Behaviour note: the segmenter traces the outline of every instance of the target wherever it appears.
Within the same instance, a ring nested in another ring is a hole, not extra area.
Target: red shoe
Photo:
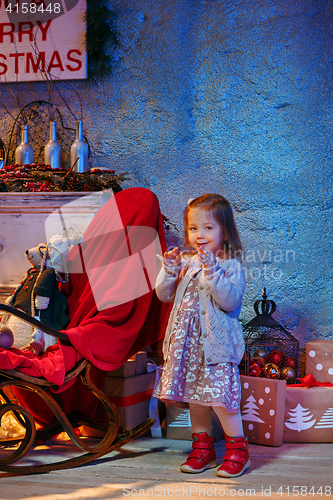
[[[222,477],[237,477],[241,475],[250,467],[251,463],[249,458],[248,443],[247,439],[244,436],[236,438],[231,438],[225,435],[226,442],[225,446],[226,450],[226,454],[223,458],[223,462],[221,466],[217,469],[217,476]]]
[[[201,432],[203,433],[192,434],[192,446],[193,450],[189,456],[186,462],[181,465],[180,469],[182,472],[193,473],[199,473],[204,471],[207,469],[213,468],[217,466],[215,453],[214,446],[214,438],[209,436],[206,432]]]

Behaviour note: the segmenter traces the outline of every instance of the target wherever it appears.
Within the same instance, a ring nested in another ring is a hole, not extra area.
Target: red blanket
[[[119,192],[100,209],[90,224],[84,235],[84,242],[81,247],[74,247],[69,254],[67,262],[70,275],[69,284],[63,286],[62,291],[67,297],[71,321],[66,331],[72,346],[68,346],[60,342],[41,356],[35,356],[29,352],[22,352],[16,349],[6,350],[0,348],[0,369],[16,369],[33,376],[41,376],[60,386],[60,391],[66,391],[70,397],[63,395],[66,412],[78,409],[77,405],[82,407],[82,400],[77,389],[67,390],[70,384],[62,385],[66,371],[74,366],[76,362],[83,357],[89,360],[96,368],[95,379],[100,385],[104,375],[100,372],[117,368],[123,364],[128,358],[141,349],[163,339],[170,308],[169,305],[159,302],[154,291],[154,283],[158,268],[155,254],[165,250],[165,235],[157,197],[145,188],[131,188]],[[31,402],[31,393],[26,401]],[[79,400],[74,404],[75,396]]]

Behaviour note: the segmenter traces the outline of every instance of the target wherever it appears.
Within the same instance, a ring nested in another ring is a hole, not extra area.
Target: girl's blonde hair
[[[222,250],[231,258],[236,258],[240,261],[244,260],[244,256],[241,242],[234,218],[232,209],[229,202],[223,197],[217,194],[205,194],[190,201],[184,213],[184,229],[185,247],[186,249],[190,248],[190,245],[188,237],[188,213],[190,209],[199,208],[208,211],[219,225],[222,231],[224,239]]]

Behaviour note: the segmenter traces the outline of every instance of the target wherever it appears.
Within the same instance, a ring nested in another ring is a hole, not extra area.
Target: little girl
[[[242,330],[238,320],[245,287],[245,278],[241,264],[236,257],[242,254],[242,247],[230,204],[225,198],[216,194],[205,194],[189,202],[184,215],[185,245],[190,251],[180,252],[177,247],[159,257],[164,265],[158,277],[156,291],[161,302],[174,302],[170,316],[163,347],[165,366],[154,396],[162,400],[180,406],[189,403],[192,429],[193,449],[186,462],[179,467],[182,472],[197,473],[216,466],[214,439],[211,435],[211,408],[216,413],[224,430],[226,442],[226,453],[216,475],[222,477],[237,477],[244,473],[250,466],[247,438],[244,437],[240,410],[241,391],[238,365],[244,353],[244,342]]]

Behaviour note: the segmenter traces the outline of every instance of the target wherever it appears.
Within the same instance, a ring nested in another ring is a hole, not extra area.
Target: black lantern
[[[283,327],[272,316],[276,308],[275,302],[267,299],[266,288],[264,288],[262,294],[263,299],[255,302],[254,309],[257,315],[248,323],[244,326],[245,342],[245,353],[243,370],[246,375],[278,379],[285,379],[289,383],[294,383],[299,374],[299,341]]]
[[[6,151],[4,143],[2,139],[0,137],[0,169],[5,165],[6,155]]]

